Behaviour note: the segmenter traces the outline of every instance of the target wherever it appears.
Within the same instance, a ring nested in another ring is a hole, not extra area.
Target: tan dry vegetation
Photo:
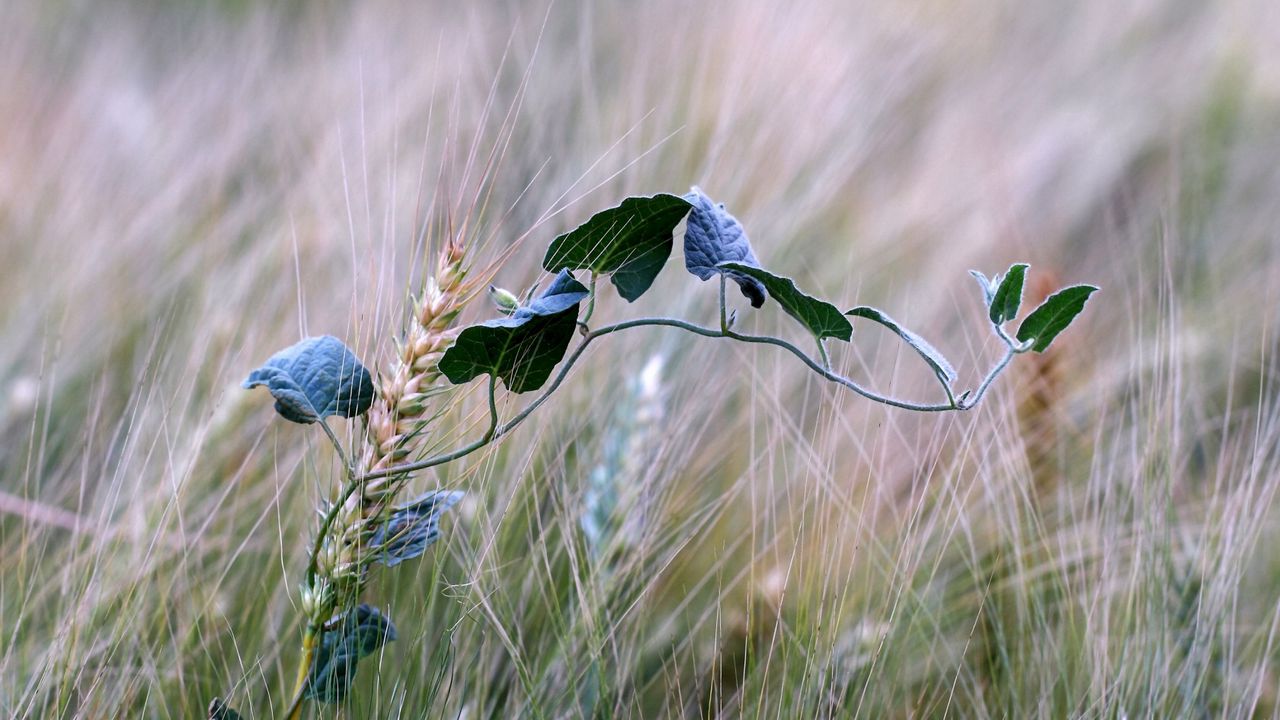
[[[342,336],[370,366],[388,367],[407,307],[442,242],[462,235],[483,261],[511,252],[495,278],[510,289],[531,286],[547,241],[623,195],[704,186],[745,221],[762,261],[824,297],[881,306],[944,349],[971,385],[997,353],[966,271],[1031,261],[1033,276],[1102,285],[1085,318],[1043,359],[1021,361],[980,408],[965,415],[911,416],[823,386],[781,354],[648,329],[602,341],[541,415],[498,448],[415,481],[469,492],[427,560],[375,577],[370,592],[401,628],[376,671],[363,668],[349,717],[650,717],[654,716],[1269,717],[1277,714],[1280,434],[1276,379],[1280,289],[1280,18],[1270,3],[682,3],[320,4],[309,6],[9,3],[0,7],[0,542],[0,714],[22,717],[194,717],[219,693],[251,717],[266,717],[287,692],[298,639],[296,594],[318,497],[341,477],[322,436],[274,420],[264,396],[237,387],[257,362],[306,333]],[[855,377],[921,400],[932,392],[927,373],[875,328],[863,327],[836,361]],[[715,291],[686,277],[674,259],[640,309],[611,298],[597,310],[603,320],[653,311],[711,321]],[[620,489],[632,521],[601,563],[580,530],[593,482]],[[636,377],[650,356],[662,355],[658,420],[635,424]],[[438,446],[463,443],[483,422],[477,397],[458,396]],[[748,328],[793,333],[777,310],[738,309]],[[463,321],[487,316],[474,302]]]

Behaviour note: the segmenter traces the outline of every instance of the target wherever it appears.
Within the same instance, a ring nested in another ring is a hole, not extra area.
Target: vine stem
[[[825,379],[848,389],[863,397],[885,405],[921,412],[944,412],[970,409],[976,402],[977,394],[972,402],[918,403],[881,394],[827,368],[791,343],[776,337],[752,335],[706,327],[675,318],[665,317],[645,317],[621,322],[591,330],[568,356],[553,380],[540,395],[510,420],[502,424],[479,440],[457,450],[418,461],[366,474],[359,478],[364,481],[425,469],[450,462],[467,455],[510,432],[548,399],[558,388],[589,345],[600,337],[637,327],[672,327],[705,337],[730,339],[747,343],[772,345],[784,349],[798,358],[811,370]],[[990,372],[980,388],[982,393],[1007,365],[1010,358],[1004,358]],[[1010,357],[1020,351],[1015,346],[1008,351]]]
[[[1014,356],[1029,351],[1034,344],[1034,338],[1025,342],[1020,342],[1009,336],[1000,325],[993,324],[994,332],[1006,344],[1006,351],[984,378],[972,396],[962,400],[957,405],[958,409],[967,410],[973,407],[978,403],[997,377],[1008,365]]]

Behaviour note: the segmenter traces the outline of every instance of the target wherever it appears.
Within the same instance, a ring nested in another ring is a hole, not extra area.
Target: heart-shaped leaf
[[[566,270],[562,270],[543,294],[528,305],[517,308],[512,315],[465,328],[440,359],[438,368],[454,384],[465,383],[482,374],[492,375],[502,379],[510,391],[521,393],[539,389],[565,354],[575,330],[579,304],[590,293]]]
[[[1020,342],[1034,341],[1031,349],[1037,352],[1044,352],[1053,341],[1083,310],[1091,294],[1098,290],[1097,286],[1087,285],[1076,285],[1065,288],[1050,296],[1024,319],[1019,328],[1016,337]]]
[[[835,306],[800,291],[790,278],[776,275],[758,267],[737,262],[721,262],[718,267],[745,276],[758,282],[767,290],[769,296],[779,303],[786,312],[806,327],[818,339],[833,337],[846,341],[850,341],[853,327]]]
[[[636,300],[648,289],[665,264],[671,253],[675,228],[690,210],[690,202],[672,194],[659,194],[649,197],[632,197],[624,199],[620,205],[599,212],[577,228],[556,238],[549,247],[543,261],[543,268],[549,271],[586,269],[599,274],[609,274],[620,295],[629,302]]]
[[[275,354],[250,374],[243,384],[246,390],[264,384],[276,400],[275,408],[280,415],[293,422],[305,424],[313,423],[332,415],[353,417],[364,413],[371,404],[375,390],[369,373],[352,352],[337,338],[327,335],[303,340]]]
[[[939,351],[917,334],[901,325],[881,310],[868,306],[858,306],[850,310],[845,314],[871,320],[888,328],[911,346],[931,368],[940,380],[949,387],[956,378],[956,372],[952,366]]]
[[[464,493],[457,491],[432,491],[394,509],[387,521],[376,530],[370,543],[370,549],[375,555],[375,561],[381,562],[388,567],[393,567],[404,561],[421,555],[429,545],[435,542],[440,535],[439,522],[442,514],[462,499]]]
[[[354,678],[359,660],[375,652],[383,643],[395,640],[397,636],[393,623],[376,609],[365,603],[351,610],[336,623],[336,627],[324,631],[304,687],[304,697],[326,703],[340,703],[346,696]]]
[[[1029,266],[1024,263],[1018,263],[1011,266],[1009,270],[1000,281],[990,302],[989,315],[991,322],[1000,325],[1015,318],[1020,307],[1026,270]]]
[[[752,277],[723,267],[723,263],[732,262],[755,267],[759,264],[750,246],[748,238],[740,223],[720,205],[711,200],[702,190],[695,186],[684,198],[693,206],[686,225],[684,248],[686,269],[704,281],[722,273],[736,282],[753,307],[760,308],[766,299],[764,284]]]

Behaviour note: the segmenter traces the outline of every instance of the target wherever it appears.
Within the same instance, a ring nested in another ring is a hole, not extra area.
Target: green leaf
[[[438,365],[441,372],[454,384],[465,383],[480,375],[488,374],[502,379],[510,391],[521,393],[539,389],[563,357],[574,334],[580,302],[588,296],[588,290],[566,270],[562,270],[543,294],[528,305],[517,308],[512,315],[465,328],[443,355]]]
[[[220,698],[214,698],[208,707],[207,712],[207,716],[208,720],[242,720],[242,716],[233,709],[226,705],[224,701]]]
[[[1082,312],[1090,295],[1099,289],[1094,285],[1075,285],[1063,289],[1052,295],[1023,320],[1016,336],[1020,342],[1034,341],[1031,349],[1037,352],[1044,352],[1058,335]]]
[[[663,193],[648,197],[632,197],[624,199],[620,205],[599,212],[577,228],[556,238],[549,247],[542,264],[547,271],[586,269],[601,275],[609,274],[620,295],[629,302],[636,300],[649,288],[669,258],[673,245],[673,231],[691,208],[690,202],[678,196]]]
[[[336,337],[327,336],[308,338],[274,355],[249,375],[242,385],[247,390],[264,384],[276,400],[274,409],[286,419],[301,424],[315,423],[330,415],[353,417],[364,413],[371,404],[375,392],[370,374],[351,351]]]
[[[851,340],[852,326],[835,306],[800,291],[792,279],[773,274],[761,268],[738,262],[721,262],[717,267],[744,275],[760,283],[787,313],[804,325],[818,339],[833,337],[846,341]]]
[[[693,207],[688,219],[684,241],[685,263],[689,272],[704,281],[718,274],[722,274],[734,280],[755,309],[761,307],[766,299],[765,289],[762,283],[748,275],[724,268],[723,263],[734,262],[753,267],[759,266],[746,234],[739,221],[726,211],[723,204],[714,203],[702,190],[695,186],[684,197]]]
[[[1013,264],[998,285],[990,302],[989,317],[994,324],[1000,325],[1015,318],[1020,307],[1025,275],[1028,265],[1024,263]]]
[[[881,310],[868,306],[859,306],[847,311],[846,315],[860,317],[874,321],[888,328],[909,344],[932,369],[937,376],[949,387],[956,378],[956,372],[952,366],[939,351],[917,334],[901,325]]]
[[[303,697],[325,703],[340,703],[346,696],[354,678],[359,660],[372,654],[385,643],[396,639],[397,634],[393,623],[376,609],[366,604],[361,604],[344,615],[333,629],[324,631],[304,686]]]
[[[380,562],[389,567],[393,567],[406,560],[422,555],[426,548],[437,540],[440,534],[439,521],[442,514],[462,499],[464,494],[459,491],[430,491],[410,502],[395,508],[389,518],[374,532],[369,546],[376,562]]]

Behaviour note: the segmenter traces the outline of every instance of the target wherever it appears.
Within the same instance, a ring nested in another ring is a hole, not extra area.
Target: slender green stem
[[[984,378],[972,395],[960,403],[960,409],[966,410],[972,408],[977,404],[994,381],[1007,366],[1015,355],[1029,351],[1034,344],[1034,340],[1030,340],[1024,343],[1012,338],[999,324],[993,324],[994,332],[1006,344],[1006,351]]]
[[[592,271],[590,275],[589,288],[589,296],[587,305],[582,318],[577,322],[581,325],[585,327],[591,318],[595,308],[598,276],[596,272]]]
[[[306,682],[314,656],[315,649],[318,643],[318,632],[312,622],[308,619],[308,626],[305,631],[302,650],[302,655],[299,664],[292,701],[285,715],[286,720],[297,720],[300,716]]]
[[[320,528],[315,537],[310,555],[305,582],[307,587],[312,587],[314,583],[318,556],[321,550],[326,536],[340,508],[345,501],[364,482],[357,476],[354,466],[347,459],[336,436],[326,423],[322,420],[320,424],[333,443],[343,462],[347,481],[342,494],[341,500],[332,506],[322,521]]]
[[[320,418],[319,424],[331,442],[341,461],[349,481],[354,479],[355,473],[354,467],[348,458],[342,446],[341,442],[324,418]]]
[[[496,405],[496,389],[497,377],[490,374],[487,394],[489,411],[490,423],[488,428],[481,440],[485,442],[492,440],[498,424],[498,411]]]
[[[727,332],[729,328],[727,320],[726,299],[726,285],[727,281],[724,273],[719,273],[719,316],[721,332]]]
[[[980,400],[999,374],[1007,367],[1013,357],[1018,352],[1013,346],[1009,346],[1003,355],[1000,360],[996,363],[983,380],[973,394],[959,405],[959,409],[966,410],[975,406]]]
[[[939,403],[933,404],[912,402],[877,393],[848,378],[823,367],[794,345],[786,341],[769,336],[761,336],[745,335],[729,331],[722,336],[745,342],[775,345],[789,351],[808,366],[812,370],[826,379],[849,389],[861,396],[882,404],[920,412],[943,412],[961,409],[950,403]]]
[[[817,338],[816,342],[822,362],[822,367],[827,370],[830,370],[831,364],[829,355],[822,338]]]
[[[957,403],[955,394],[947,378],[940,373],[935,373],[936,376],[947,398],[949,404],[950,404],[958,409],[961,409]]]

